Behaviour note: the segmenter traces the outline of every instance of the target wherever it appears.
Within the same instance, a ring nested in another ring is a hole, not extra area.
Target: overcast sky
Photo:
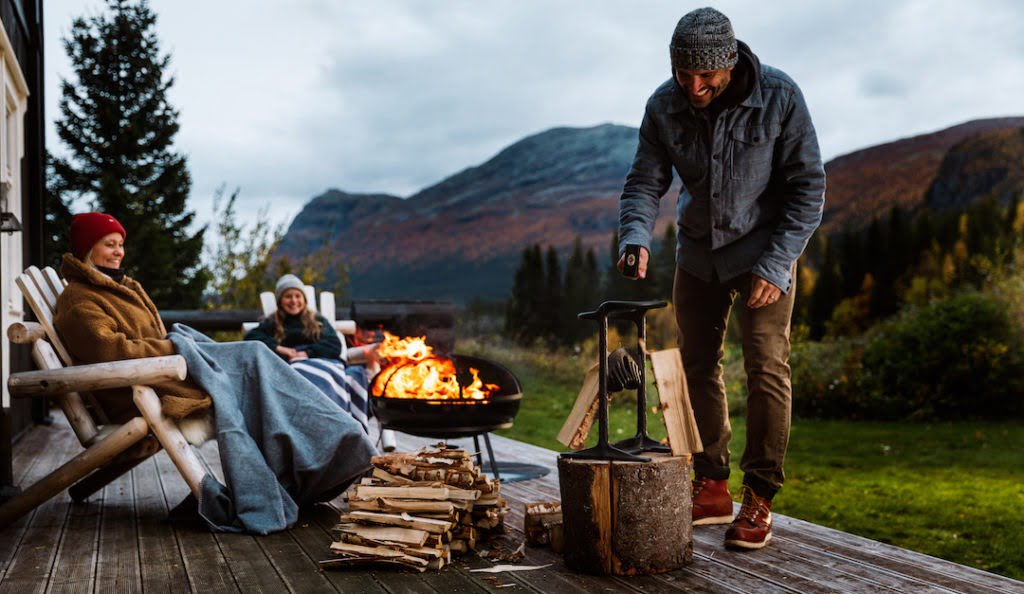
[[[177,149],[187,154],[193,179],[192,207],[203,221],[210,217],[212,197],[218,186],[238,187],[249,214],[268,203],[274,220],[289,220],[312,197],[331,187],[353,192],[385,192],[405,197],[464,168],[482,163],[518,139],[557,126],[587,127],[608,122],[638,127],[646,97],[670,75],[667,45],[678,17],[706,2],[581,0],[456,1],[452,0],[151,0],[163,51],[170,54],[176,83],[169,98],[181,113]],[[985,117],[1024,115],[1024,3],[1016,0],[849,0],[817,3],[808,0],[734,1],[712,4],[730,17],[738,38],[747,42],[762,61],[788,72],[804,90],[826,160],[868,146]],[[45,0],[48,145],[51,151],[62,151],[51,124],[58,113],[59,77],[69,77],[70,67],[61,42],[75,16],[98,13],[105,5],[99,0]]]

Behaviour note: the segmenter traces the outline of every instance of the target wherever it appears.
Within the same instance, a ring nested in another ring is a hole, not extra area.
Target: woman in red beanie
[[[76,363],[95,363],[176,354],[157,310],[141,285],[125,275],[122,265],[125,254],[126,231],[112,215],[96,212],[76,214],[71,223],[70,240],[72,252],[63,256],[61,274],[69,283],[58,299],[54,325]],[[206,412],[212,406],[210,397],[186,379],[153,386],[161,398],[163,413],[175,420]],[[112,422],[124,422],[137,415],[130,388],[97,391],[93,393]]]

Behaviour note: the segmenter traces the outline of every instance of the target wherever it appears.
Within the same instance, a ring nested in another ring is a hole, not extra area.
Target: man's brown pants
[[[788,293],[782,294],[777,302],[758,309],[746,307],[751,285],[750,273],[725,282],[716,281],[706,282],[678,268],[675,275],[673,301],[679,332],[678,339],[688,384],[690,398],[705,452],[693,456],[696,475],[718,480],[728,479],[730,454],[728,446],[732,434],[721,361],[724,354],[724,341],[730,312],[737,295],[742,331],[742,346],[748,389],[746,421],[746,446],[739,465],[744,473],[744,481],[761,497],[773,497],[784,481],[783,465],[789,438],[792,395],[789,364],[790,346],[790,326],[796,286],[794,281]]]

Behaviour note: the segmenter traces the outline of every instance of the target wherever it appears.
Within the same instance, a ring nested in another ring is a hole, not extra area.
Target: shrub
[[[865,411],[873,418],[927,420],[936,419],[999,418],[1022,413],[1024,394],[1024,358],[1020,328],[1012,322],[1004,303],[989,295],[978,293],[969,293],[944,299],[922,307],[913,307],[898,317],[881,325],[872,335],[864,349],[862,383]]]
[[[862,356],[864,339],[843,338],[820,341],[794,341],[790,361],[792,373],[793,395],[793,413],[797,417],[858,419],[867,416],[862,404],[858,400]]]

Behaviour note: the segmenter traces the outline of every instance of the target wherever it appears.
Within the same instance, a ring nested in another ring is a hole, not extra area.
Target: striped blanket
[[[366,370],[360,366],[347,366],[339,360],[319,358],[310,358],[291,363],[292,368],[314,385],[333,402],[351,415],[368,433],[369,402],[367,389],[368,381]]]

